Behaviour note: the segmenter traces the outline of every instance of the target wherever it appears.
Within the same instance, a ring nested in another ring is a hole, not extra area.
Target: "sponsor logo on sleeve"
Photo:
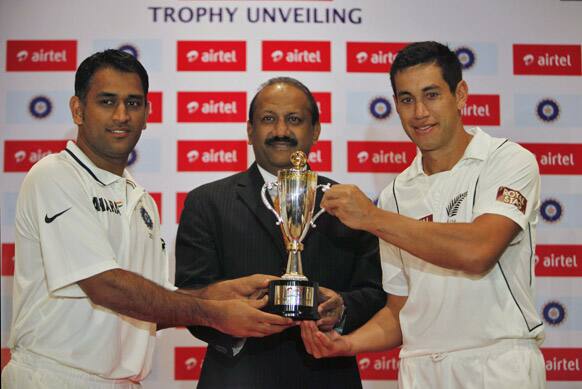
[[[539,143],[526,143],[521,145],[530,151],[535,155],[538,162],[541,174],[554,175],[572,175],[582,174],[582,144],[577,144]]]
[[[346,42],[347,72],[380,73],[388,73],[399,50],[405,47],[409,43],[375,42]]]
[[[331,42],[327,41],[262,41],[262,71],[320,71],[327,72],[331,70]]]
[[[463,123],[467,125],[500,126],[500,99],[499,95],[469,95],[466,104],[461,111]]]
[[[177,98],[178,110],[178,122],[246,122],[246,92],[178,92]]]
[[[393,349],[393,350],[382,352],[371,352],[358,354],[357,357],[358,367],[362,380],[397,380],[399,364],[400,362],[398,357],[400,349]]]
[[[496,200],[507,204],[515,206],[522,214],[525,214],[526,209],[527,205],[527,201],[526,197],[522,195],[519,191],[503,186],[498,188],[497,196]]]
[[[223,141],[214,141],[210,140],[204,141],[188,141],[184,140],[177,143],[178,153],[178,171],[241,171],[247,169],[247,142],[242,140]]]
[[[174,380],[199,380],[202,366],[206,352],[206,347],[176,347],[174,351]]]
[[[179,192],[177,193],[176,194],[176,224],[178,224],[184,207],[184,203],[186,199],[188,193],[186,192]]]
[[[14,243],[2,243],[1,248],[2,257],[1,264],[2,268],[1,269],[1,276],[14,276],[15,254],[15,247]]]
[[[401,172],[410,165],[416,154],[417,148],[412,142],[389,142],[367,141],[348,141],[348,172],[370,172],[397,173]]]
[[[73,40],[8,40],[6,51],[6,71],[72,71],[76,70],[77,60],[77,41]]]
[[[157,207],[160,220],[160,224],[162,224],[162,193],[160,192],[149,192],[150,195],[153,199]]]
[[[50,154],[59,152],[66,147],[67,140],[6,140],[4,144],[4,172],[26,172],[37,162],[44,157]]]
[[[318,106],[320,114],[320,123],[332,123],[332,111],[331,92],[312,92],[314,98]]]
[[[545,360],[546,376],[548,381],[581,381],[582,379],[581,361],[582,357],[582,348],[541,348]]]
[[[563,277],[582,277],[582,264],[578,264],[577,260],[579,254],[582,260],[582,245],[540,245],[536,245],[535,262],[535,274],[538,276]]]
[[[327,172],[332,171],[332,142],[328,140],[319,141],[313,145],[309,154],[308,158],[308,162],[312,170],[316,171]]]
[[[147,120],[148,123],[161,123],[163,120],[163,92],[149,92],[148,95],[149,108],[149,112]]]
[[[246,71],[246,41],[177,41],[177,71]]]
[[[535,44],[513,44],[513,62],[514,74],[519,75],[568,75],[579,76],[582,74],[581,45],[557,45]]]

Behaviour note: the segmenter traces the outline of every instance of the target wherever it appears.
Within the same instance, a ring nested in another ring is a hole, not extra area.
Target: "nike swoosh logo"
[[[45,223],[50,224],[48,223],[52,223],[55,219],[63,214],[72,208],[73,207],[71,207],[67,209],[59,213],[58,213],[51,217],[50,218],[47,213],[45,216]]]

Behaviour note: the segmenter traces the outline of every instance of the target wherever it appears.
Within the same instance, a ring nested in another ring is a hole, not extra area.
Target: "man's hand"
[[[280,278],[275,276],[260,274],[256,274],[254,275],[248,276],[235,279],[222,281],[209,285],[203,289],[201,291],[200,297],[210,299],[220,300],[237,299],[261,299],[268,291],[268,285],[271,280],[276,280]]]
[[[377,208],[367,196],[356,186],[352,185],[339,184],[333,186],[325,192],[321,203],[321,207],[326,209],[328,213],[338,218],[346,225],[354,229],[365,229],[366,223],[368,223],[371,215]]]
[[[259,300],[246,300],[242,299],[217,301],[207,300],[210,305],[208,312],[209,324],[213,327],[222,332],[237,337],[262,337],[278,333],[297,324],[291,319],[261,311],[268,301],[266,296]]]
[[[349,337],[340,335],[335,331],[329,331],[324,333],[319,331],[315,323],[311,321],[304,321],[300,323],[301,329],[301,335],[307,352],[316,358],[344,356],[349,356],[354,355]]]
[[[332,330],[341,318],[344,308],[343,299],[341,295],[330,289],[319,286],[319,301],[321,302],[318,307],[318,312],[321,318],[316,323],[320,331],[326,332]]]

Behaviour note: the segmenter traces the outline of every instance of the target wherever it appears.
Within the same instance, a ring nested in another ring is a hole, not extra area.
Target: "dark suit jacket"
[[[264,181],[254,163],[249,170],[197,188],[188,194],[179,225],[176,246],[176,286],[183,288],[200,287],[219,280],[236,278],[257,273],[281,275],[285,272],[287,257],[281,232],[272,213],[265,207],[260,198],[260,191]],[[240,354],[232,356],[232,346],[239,340],[206,327],[193,327],[189,330],[197,337],[209,343],[198,388],[359,388],[361,383],[355,358],[349,357],[315,360],[305,351],[298,326],[265,338],[248,338]],[[303,242],[305,246],[302,256],[304,273],[309,279],[342,294],[345,303],[347,315],[343,332],[348,332],[360,326],[385,304],[385,295],[381,287],[381,273],[377,238],[367,233],[350,229],[328,214],[324,214],[316,221],[317,227],[310,230]],[[334,182],[320,176],[319,183]],[[320,193],[316,203],[315,212],[319,211]]]

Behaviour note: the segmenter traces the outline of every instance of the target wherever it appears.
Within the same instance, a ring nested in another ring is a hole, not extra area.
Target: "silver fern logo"
[[[446,209],[447,214],[449,218],[456,216],[463,201],[467,196],[469,192],[465,192],[460,194],[453,198],[449,204]]]

